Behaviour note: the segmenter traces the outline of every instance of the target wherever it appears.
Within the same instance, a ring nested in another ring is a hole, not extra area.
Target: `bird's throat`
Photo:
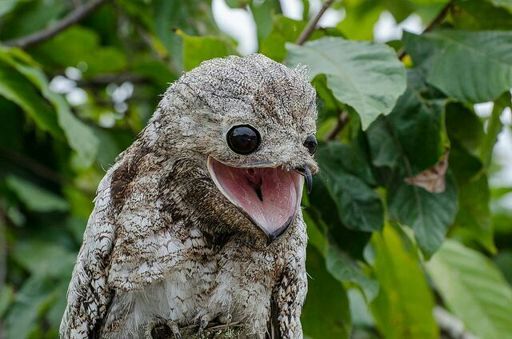
[[[217,187],[229,201],[237,207],[272,240],[276,238],[284,232],[292,222],[300,205],[303,183],[302,177],[298,172],[286,170],[280,167],[270,168],[241,168],[228,166],[209,156],[208,161],[208,170]]]

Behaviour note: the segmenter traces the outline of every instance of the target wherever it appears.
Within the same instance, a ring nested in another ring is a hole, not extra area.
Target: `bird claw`
[[[168,322],[168,324],[170,327],[172,333],[175,339],[182,339],[182,336],[180,332],[179,328],[175,322],[171,322],[172,321]]]
[[[205,316],[204,316],[200,318],[198,322],[198,331],[199,333],[203,333],[206,329],[207,328],[209,323],[209,319]]]

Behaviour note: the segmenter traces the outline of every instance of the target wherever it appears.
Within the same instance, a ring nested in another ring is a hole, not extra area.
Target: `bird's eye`
[[[311,155],[312,155],[316,152],[317,146],[317,141],[314,135],[309,135],[304,142],[304,144],[303,144],[308,150]]]
[[[227,135],[227,141],[228,145],[234,152],[239,154],[246,155],[256,151],[260,144],[261,140],[260,134],[256,129],[249,125],[240,125],[232,127],[228,132]]]

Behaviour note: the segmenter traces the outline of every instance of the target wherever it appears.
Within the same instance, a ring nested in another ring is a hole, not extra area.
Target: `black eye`
[[[303,144],[308,150],[311,155],[313,155],[316,151],[317,145],[317,141],[314,135],[309,135],[304,142],[304,144]]]
[[[261,140],[260,134],[256,129],[251,126],[247,125],[238,125],[240,126],[235,126],[230,129],[227,134],[227,142],[229,147],[236,153],[245,155],[249,154],[253,152],[259,147]]]

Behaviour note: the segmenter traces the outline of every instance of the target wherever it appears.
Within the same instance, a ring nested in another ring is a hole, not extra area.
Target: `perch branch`
[[[91,1],[78,7],[71,12],[69,14],[53,25],[44,29],[20,38],[15,39],[5,42],[6,45],[15,47],[26,48],[47,40],[74,24],[80,21],[98,7],[109,0],[91,0]]]
[[[308,23],[304,29],[301,33],[299,37],[296,41],[297,46],[298,45],[303,45],[307,40],[313,32],[316,27],[316,26],[323,15],[327,9],[331,6],[334,1],[335,0],[326,0],[319,11]]]

